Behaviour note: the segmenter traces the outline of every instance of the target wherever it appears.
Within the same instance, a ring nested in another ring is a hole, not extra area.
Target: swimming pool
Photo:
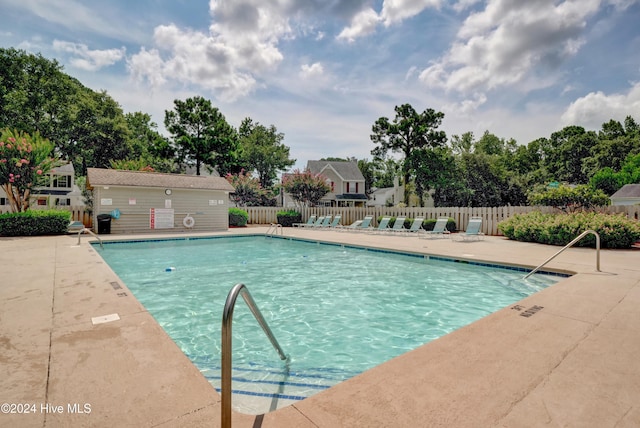
[[[239,281],[247,286],[285,352],[291,357],[288,365],[281,361],[243,302],[235,306],[233,334],[233,402],[235,410],[257,414],[282,407],[309,396],[492,313],[554,283],[559,278],[546,275],[536,275],[524,282],[520,271],[451,261],[441,258],[290,239],[267,239],[263,236],[245,236],[108,243],[100,254],[182,350],[218,390],[220,385],[220,329],[223,306],[230,288]]]

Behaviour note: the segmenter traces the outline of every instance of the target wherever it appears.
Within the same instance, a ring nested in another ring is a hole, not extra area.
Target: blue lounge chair
[[[316,220],[316,215],[311,215],[306,223],[293,223],[294,228],[295,227],[298,227],[303,226],[301,227],[309,226],[313,225]]]
[[[387,230],[390,232],[403,232],[408,230],[404,228],[405,217],[397,217],[393,225],[394,226]]]
[[[448,222],[448,218],[438,218],[434,226],[433,230],[429,231],[424,231],[420,237],[425,238],[444,237],[450,234],[450,233],[446,228]]]
[[[332,216],[330,215],[326,216],[324,216],[322,221],[318,224],[316,224],[312,225],[312,228],[325,228],[329,226],[331,222]]]
[[[340,227],[341,215],[336,215],[331,222],[326,228],[329,229],[335,229]]]
[[[368,230],[372,229],[370,225],[373,218],[373,216],[367,216],[362,220],[357,221],[352,224],[352,225],[340,228],[339,229],[339,230],[344,231],[357,231]]]
[[[317,218],[314,223],[310,224],[301,224],[300,227],[302,227],[311,228],[320,226],[321,225],[325,218],[325,216],[321,216]]]
[[[482,217],[471,217],[468,223],[467,227],[465,231],[458,234],[456,234],[460,239],[465,241],[470,240],[479,240],[484,237],[484,233],[481,232],[482,221]]]
[[[423,230],[422,226],[424,219],[419,217],[414,219],[409,229],[403,229],[400,231],[407,235],[412,234],[418,234],[424,232],[424,228]]]
[[[378,227],[372,229],[372,233],[383,233],[389,230],[390,230],[389,225],[389,223],[391,219],[390,217],[383,217],[378,225]]]

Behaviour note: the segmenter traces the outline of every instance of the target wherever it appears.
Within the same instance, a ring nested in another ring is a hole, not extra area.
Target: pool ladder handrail
[[[596,239],[596,271],[600,273],[600,236],[596,231],[592,230],[586,230],[579,235],[573,240],[533,270],[522,279],[526,279],[532,275],[545,265],[552,260],[561,253],[572,246],[579,241],[584,237],[589,234],[595,235]]]
[[[233,312],[238,295],[241,295],[254,316],[278,353],[281,360],[288,360],[289,358],[284,352],[272,332],[246,286],[242,283],[238,283],[230,290],[225,303],[222,320],[221,357],[221,424],[222,428],[230,428],[232,419],[231,394],[232,396],[232,324]]]
[[[283,234],[283,228],[281,224],[277,223],[271,223],[265,235],[266,237],[271,236],[277,235],[279,229],[281,237]]]
[[[81,234],[85,232],[88,233],[98,239],[99,242],[102,249],[104,249],[103,242],[99,236],[94,233],[94,232],[87,228],[82,228],[78,233],[78,240],[77,245],[79,246],[81,243]]]

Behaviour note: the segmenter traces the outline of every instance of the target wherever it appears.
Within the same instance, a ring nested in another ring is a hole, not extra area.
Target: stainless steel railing
[[[529,273],[522,279],[526,279],[552,260],[561,253],[572,246],[579,241],[584,237],[589,234],[595,235],[596,239],[596,271],[600,272],[600,237],[598,233],[592,230],[587,230],[578,236],[568,244]]]
[[[283,228],[281,224],[277,224],[271,223],[265,235],[266,236],[270,236],[277,235],[279,230],[281,236],[282,234],[283,236]]]
[[[234,308],[238,295],[241,295],[256,319],[278,353],[281,360],[288,360],[289,357],[285,354],[272,332],[248,290],[244,284],[238,283],[230,290],[225,303],[222,320],[221,367],[221,424],[222,428],[230,428],[232,419],[231,397],[232,393],[232,321]]]
[[[102,240],[101,239],[101,238],[89,229],[85,228],[82,228],[78,233],[78,240],[77,245],[80,245],[81,243],[81,234],[86,232],[98,239],[99,242],[102,249],[104,249]]]

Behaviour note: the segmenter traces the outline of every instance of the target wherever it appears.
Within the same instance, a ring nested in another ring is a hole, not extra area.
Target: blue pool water
[[[278,408],[309,396],[503,308],[554,283],[559,277],[536,275],[523,282],[523,272],[412,255],[296,240],[248,236],[236,237],[107,243],[100,254],[176,343],[216,388],[220,387],[220,350],[222,309],[229,291],[236,282],[245,284],[290,360],[288,365],[282,362],[242,300],[238,299],[233,320],[233,402],[236,410],[257,414]]]

